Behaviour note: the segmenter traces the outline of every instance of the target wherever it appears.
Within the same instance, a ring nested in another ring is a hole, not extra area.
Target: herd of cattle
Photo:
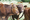
[[[7,5],[9,4],[4,4],[0,3],[0,14],[1,18],[3,16],[5,16],[5,20],[8,20],[8,16],[12,14],[14,14],[12,16],[13,20],[14,20],[15,17],[17,20],[19,20],[19,16],[21,13],[22,11],[25,16],[25,20],[30,20],[30,7],[27,7],[26,5],[24,6],[21,4],[17,5],[13,4]],[[24,13],[23,11],[24,9]],[[25,10],[24,8],[25,7]]]

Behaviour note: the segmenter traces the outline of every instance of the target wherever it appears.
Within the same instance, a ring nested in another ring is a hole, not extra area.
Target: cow
[[[24,6],[21,4],[17,5],[13,4],[13,6],[18,8],[19,12],[19,15],[12,15],[13,20],[14,20],[15,17],[17,20],[21,19],[19,17],[20,14],[23,10]]]
[[[0,1],[0,15],[1,17],[4,16],[6,17],[5,20],[7,19],[7,17],[11,12],[11,6],[13,5],[2,4]]]
[[[11,13],[11,9],[12,5],[4,4],[4,7],[3,5],[5,12],[6,13],[4,13],[6,17],[4,18],[7,20],[8,20],[8,18],[9,14],[13,14]]]
[[[23,20],[30,20],[30,7],[26,7],[24,10],[24,15],[25,19]]]
[[[5,16],[5,20],[8,20],[8,16],[11,14],[13,14],[16,15],[14,14],[19,15],[19,11],[18,11],[17,7],[15,7],[10,4],[11,5],[5,4],[0,3],[0,14],[1,18],[3,16]]]
[[[3,3],[3,7],[1,11],[2,15],[0,16],[5,16],[5,20],[9,20],[8,19],[9,14],[13,14],[11,13],[11,9],[12,5],[4,4]]]
[[[11,6],[9,5],[4,4],[0,3],[0,14],[1,18],[3,16],[5,16],[5,20],[7,20],[7,16],[11,13]]]

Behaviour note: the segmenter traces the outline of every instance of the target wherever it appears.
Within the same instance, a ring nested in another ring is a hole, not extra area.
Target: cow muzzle
[[[19,15],[19,13],[16,14]]]

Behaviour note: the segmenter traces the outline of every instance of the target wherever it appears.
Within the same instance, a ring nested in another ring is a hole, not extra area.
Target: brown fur
[[[25,20],[30,20],[30,7],[26,7],[24,11],[25,16]]]
[[[10,13],[11,15],[11,7],[13,6],[5,4],[0,4],[0,16],[5,16],[6,18],[5,19],[7,20],[7,17]]]

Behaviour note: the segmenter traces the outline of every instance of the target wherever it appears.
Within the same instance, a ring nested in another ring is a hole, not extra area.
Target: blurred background
[[[4,4],[11,4],[12,3],[18,5],[19,4],[23,4],[23,6],[27,5],[27,7],[30,7],[30,2],[29,4],[30,0],[0,0],[0,2],[2,2]],[[23,20],[25,18],[23,14],[23,17],[20,19],[18,20]],[[11,20],[12,18],[12,16],[9,16],[8,20]],[[18,16],[21,17],[23,13],[23,12]],[[18,2],[22,2],[23,3],[18,3]],[[16,19],[15,18],[15,20],[16,20]]]

